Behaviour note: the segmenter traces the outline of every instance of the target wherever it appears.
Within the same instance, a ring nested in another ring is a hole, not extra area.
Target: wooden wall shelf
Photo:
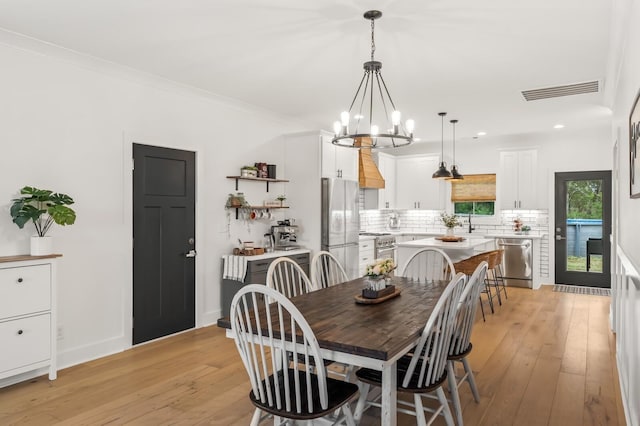
[[[288,180],[269,178],[260,178],[237,176],[227,176],[228,179],[234,179],[236,183],[235,189],[237,192],[239,188],[238,185],[239,180],[251,181],[258,182],[266,182],[266,192],[269,192],[269,183],[288,182],[290,181]]]

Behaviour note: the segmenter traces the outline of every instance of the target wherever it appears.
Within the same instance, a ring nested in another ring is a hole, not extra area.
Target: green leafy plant
[[[286,196],[282,194],[280,195],[277,196],[279,197],[275,198],[282,203],[285,199],[286,201]]]
[[[13,199],[10,209],[10,214],[15,224],[22,229],[27,222],[32,221],[39,237],[44,237],[49,230],[53,223],[64,226],[74,224],[76,219],[76,212],[68,206],[75,202],[70,196],[60,193],[55,193],[49,190],[44,190],[33,187],[25,186],[20,191],[21,197]]]
[[[462,224],[459,220],[457,216],[454,214],[447,214],[443,211],[440,215],[441,220],[446,227],[449,228],[453,228],[457,226],[461,226]]]

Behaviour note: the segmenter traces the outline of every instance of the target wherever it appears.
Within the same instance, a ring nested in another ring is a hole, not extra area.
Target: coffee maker
[[[296,241],[297,225],[291,225],[290,220],[286,219],[282,221],[278,221],[278,225],[271,226],[271,232],[274,250],[291,250],[301,247],[296,244],[297,240]]]

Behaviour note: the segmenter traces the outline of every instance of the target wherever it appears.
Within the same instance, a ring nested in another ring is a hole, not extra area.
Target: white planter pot
[[[33,256],[37,256],[53,254],[53,238],[49,236],[40,237],[38,236],[32,236],[30,242],[30,254]]]

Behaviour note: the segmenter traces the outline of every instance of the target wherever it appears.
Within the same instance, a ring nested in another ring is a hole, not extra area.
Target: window
[[[481,174],[479,175],[465,175],[463,180],[452,180],[451,195],[451,200],[454,204],[454,212],[457,214],[467,214],[491,216],[495,214],[496,186],[496,174]]]

